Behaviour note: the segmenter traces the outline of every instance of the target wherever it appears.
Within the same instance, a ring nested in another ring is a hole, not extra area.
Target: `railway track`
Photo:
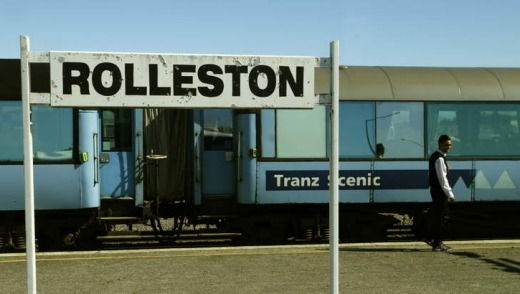
[[[104,223],[108,229],[106,235],[96,236],[96,245],[101,249],[140,248],[138,247],[148,248],[153,247],[157,248],[164,247],[193,247],[216,246],[226,246],[233,245],[241,237],[240,233],[223,231],[213,226],[205,225],[179,225],[180,222],[174,223],[156,220],[157,221],[150,220],[146,223],[140,223],[139,219],[122,217],[108,217],[98,219]]]

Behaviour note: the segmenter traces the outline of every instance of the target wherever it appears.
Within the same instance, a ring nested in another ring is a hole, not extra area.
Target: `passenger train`
[[[183,224],[211,224],[224,231],[239,233],[244,244],[284,243],[299,240],[318,241],[328,239],[329,165],[329,105],[322,104],[310,110],[267,109],[78,109],[32,106],[36,224],[36,236],[40,250],[92,245],[98,236],[108,234],[112,223],[145,223],[156,227],[166,220],[172,221],[180,232]],[[416,224],[430,201],[428,185],[427,158],[436,148],[438,135],[449,134],[453,140],[453,148],[448,157],[450,168],[449,178],[458,201],[452,207],[454,221],[448,233],[454,238],[520,236],[520,68],[468,68],[340,66],[340,176],[340,242],[387,240],[389,229],[403,223]],[[20,61],[16,59],[0,59],[0,246],[4,249],[24,247],[24,195],[22,122],[20,88]],[[32,63],[32,92],[48,93],[50,88],[49,63]],[[329,77],[327,68],[316,68],[316,94],[328,93]]]

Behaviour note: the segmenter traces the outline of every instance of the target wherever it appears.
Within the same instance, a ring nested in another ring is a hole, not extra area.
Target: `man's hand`
[[[455,203],[456,202],[456,198],[454,197],[449,197],[449,201],[452,203]]]

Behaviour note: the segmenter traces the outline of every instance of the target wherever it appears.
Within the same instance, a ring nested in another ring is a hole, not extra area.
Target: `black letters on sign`
[[[240,78],[240,74],[245,73],[247,73],[247,66],[227,65],[225,67],[225,72],[227,73],[231,73],[232,75],[232,96],[240,96],[241,90],[240,86],[241,86]]]
[[[279,97],[288,97],[288,91],[292,91],[295,97],[303,97],[305,84],[304,77],[304,66],[287,66],[271,67],[267,65],[259,65],[252,67],[250,71],[248,66],[242,65],[230,65],[204,64],[199,66],[194,64],[173,64],[173,77],[169,76],[171,68],[166,64],[164,68],[157,64],[148,64],[148,81],[140,81],[145,85],[135,85],[136,74],[138,79],[143,79],[143,75],[136,71],[134,63],[126,63],[120,69],[117,64],[106,62],[97,64],[92,70],[87,63],[77,62],[62,62],[63,95],[71,95],[73,86],[79,87],[80,95],[90,95],[90,83],[97,94],[104,96],[114,96],[118,94],[132,96],[187,96],[220,97],[231,90],[231,97],[241,97],[242,83],[246,87],[245,91],[257,97],[268,97],[274,94],[277,88]],[[165,82],[165,79],[174,79],[169,82]],[[163,79],[160,79],[159,73],[163,74]],[[225,84],[231,78],[231,84]],[[125,93],[118,93],[123,88]],[[163,85],[158,85],[161,80]]]
[[[289,66],[280,66],[279,70],[280,72],[280,79],[279,92],[280,96],[287,96],[287,85],[288,83],[291,89],[294,94],[294,96],[299,97],[303,96],[304,78],[303,79],[304,73],[304,67],[296,67],[296,80],[292,75]]]
[[[195,88],[183,88],[183,84],[193,84],[193,76],[184,76],[183,73],[188,72],[192,73],[196,72],[196,65],[174,65],[173,75],[174,83],[174,96],[186,96],[190,95],[195,96],[197,95]]]
[[[159,87],[158,84],[158,65],[156,64],[150,64],[149,67],[150,90],[150,95],[163,95],[165,96],[170,95],[171,91],[171,87]]]
[[[134,86],[134,65],[132,64],[125,64],[125,85],[126,95],[143,95],[143,96],[147,94],[147,88],[145,87]]]
[[[213,75],[209,75],[208,72],[213,72],[211,73],[216,74],[223,75],[222,69],[218,65],[210,64],[202,65],[198,71],[198,77],[201,82],[207,84],[214,86],[212,89],[208,87],[198,87],[199,92],[202,96],[209,97],[216,97],[221,95],[224,89],[224,85],[223,80]]]
[[[72,85],[76,85],[79,86],[81,95],[89,95],[89,85],[88,81],[89,73],[89,68],[87,64],[79,62],[64,62],[62,66],[63,82],[63,94],[72,94]],[[73,72],[78,72],[79,74],[75,76],[72,75]]]
[[[268,66],[262,65],[258,65],[252,69],[249,78],[249,85],[251,92],[255,95],[259,97],[267,97],[271,95],[274,91],[276,87],[276,76],[274,70]],[[258,84],[258,77],[262,74],[264,74],[267,80],[267,84],[265,88],[261,89]]]
[[[104,96],[111,96],[116,94],[120,90],[122,83],[122,77],[120,69],[115,64],[106,62],[98,64],[94,69],[92,76],[92,80],[93,86],[97,93]],[[112,79],[112,84],[108,86],[103,85],[102,75],[105,70],[109,72]]]

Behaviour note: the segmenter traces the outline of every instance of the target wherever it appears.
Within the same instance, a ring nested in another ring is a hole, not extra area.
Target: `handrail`
[[[237,183],[240,183],[242,181],[241,174],[241,163],[240,159],[242,158],[241,151],[241,144],[242,132],[240,131],[238,131],[237,136],[237,146],[235,158],[236,160],[236,177]]]
[[[99,153],[98,138],[98,134],[97,132],[93,132],[93,153],[94,153],[93,157],[94,163],[93,161],[94,167],[94,186],[97,184],[99,184]]]
[[[201,153],[200,142],[200,133],[196,132],[195,133],[195,158],[196,162],[195,169],[196,167],[195,174],[195,182],[199,183],[200,181],[201,183],[201,156],[200,151]]]
[[[142,140],[141,136],[142,136],[141,132],[136,132],[136,136],[135,134],[136,140],[136,160],[137,158],[136,167],[136,180],[137,184],[142,182],[144,178],[143,173],[143,168],[144,158],[142,152]]]

